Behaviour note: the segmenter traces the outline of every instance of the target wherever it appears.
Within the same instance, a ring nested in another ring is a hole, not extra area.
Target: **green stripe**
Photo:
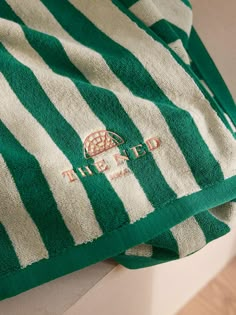
[[[140,1],[138,0],[120,0],[121,4],[122,2],[124,6],[125,4],[126,7],[130,7],[136,3]]]
[[[21,23],[21,20],[15,13],[8,4],[5,0],[4,0],[0,2],[0,6],[1,8],[0,12],[0,16],[4,19],[15,21],[17,23]]]
[[[153,239],[147,242],[147,244],[153,245],[154,248],[161,249],[159,248],[167,249],[178,254],[178,246],[177,242],[172,233],[170,230],[167,231],[159,235]]]
[[[200,80],[203,80],[202,74],[201,74],[196,65],[192,60],[190,66],[192,70]]]
[[[153,250],[153,254],[152,258],[156,260],[156,264],[159,264],[174,260],[178,259],[179,258],[178,253],[175,252],[166,248],[162,248],[154,247]]]
[[[87,80],[71,62],[67,56],[60,42],[54,37],[39,32],[33,31],[26,27],[22,26],[24,32],[27,39],[33,48],[37,51],[52,70],[56,73],[70,78],[78,89],[90,107],[106,127],[107,130],[111,130],[119,134],[123,139],[127,139],[126,145],[119,147],[121,153],[126,146],[131,147],[144,142],[142,136],[119,102],[117,98],[111,91],[93,86],[91,84],[87,84]],[[149,200],[156,205],[167,201],[176,197],[176,195],[166,182],[151,154],[150,153],[145,155],[142,159],[134,161],[127,161],[128,165],[138,180]],[[150,181],[149,178],[155,178],[155,181]],[[151,137],[156,135],[152,133]],[[18,21],[15,17],[14,21]],[[126,138],[129,134],[129,139]],[[6,11],[4,15],[6,16]]]
[[[83,156],[83,145],[80,138],[74,130],[60,114],[51,102],[38,82],[31,70],[23,65],[10,55],[4,47],[0,45],[0,50],[2,58],[0,59],[1,69],[12,88],[22,103],[46,130],[56,144],[63,152],[67,157],[75,169],[77,166],[83,166],[86,162]],[[109,183],[104,174],[84,177],[82,182],[85,188],[99,222],[103,231],[110,231],[117,228],[122,225],[129,222],[128,216],[123,204]],[[80,199],[78,195],[78,200],[74,201],[80,208]],[[103,196],[106,198],[103,202],[102,197]],[[30,90],[31,93],[24,93]],[[37,97],[35,100],[35,94]],[[93,162],[91,158],[91,163]],[[105,197],[104,192],[106,192]]]
[[[113,71],[130,90],[136,95],[151,100],[159,107],[169,126],[171,131],[178,143],[198,183],[203,187],[215,181],[223,179],[223,175],[220,166],[211,153],[202,138],[190,114],[175,106],[165,95],[142,65],[129,51],[113,41],[98,29],[82,14],[66,1],[61,2],[56,5],[54,1],[48,0],[42,0],[54,16],[69,34],[77,40],[85,45],[90,47],[102,54],[103,57]],[[141,22],[132,15],[132,19],[139,23]],[[83,30],[85,29],[88,31],[90,35],[89,37]],[[70,23],[71,19],[75,22]],[[194,152],[191,148],[195,148]]]
[[[65,248],[73,245],[73,240],[69,231],[65,225],[49,187],[48,184],[43,175],[38,161],[29,153],[21,145],[10,132],[2,122],[0,122],[0,151],[10,171],[20,195],[23,203],[28,212],[37,226],[44,242],[50,254],[54,254]]]
[[[179,39],[177,35],[173,30],[165,19],[161,19],[163,20],[158,21],[149,27],[155,32],[155,34],[158,36],[164,41],[168,44],[169,44]]]
[[[188,48],[188,44],[189,38],[188,34],[180,28],[172,23],[168,21],[167,22],[175,33],[177,34],[178,38],[182,41],[183,45],[185,48],[186,49]]]
[[[145,243],[146,244],[152,245],[153,253],[151,257],[143,257],[132,255],[126,255],[125,252],[113,258],[117,262],[124,265],[129,268],[134,269],[146,267],[166,262],[179,258],[178,244],[177,244],[176,240],[170,230],[169,230],[162,233],[156,237]]]
[[[7,272],[16,270],[20,268],[20,265],[18,259],[11,241],[9,238],[7,233],[3,225],[0,223],[0,272],[0,276],[1,276],[7,273]]]
[[[172,232],[169,230],[163,233],[162,233],[150,241],[147,242],[147,244],[151,244],[153,247],[153,253],[152,258],[154,258],[157,262],[155,263],[159,263],[167,261],[171,261],[171,260],[179,258],[179,254],[178,245],[176,240],[173,236]]]
[[[230,228],[224,223],[218,220],[212,215],[207,211],[195,215],[196,220],[201,227],[206,239],[207,244],[208,243],[224,235],[230,231]]]

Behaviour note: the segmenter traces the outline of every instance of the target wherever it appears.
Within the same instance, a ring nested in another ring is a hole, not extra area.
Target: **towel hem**
[[[22,292],[49,281],[111,257],[113,257],[138,244],[146,242],[161,233],[193,215],[225,203],[236,197],[236,176],[232,177],[200,191],[176,200],[173,202],[157,209],[144,218],[132,224],[123,226],[119,229],[103,235],[92,242],[76,246],[67,250],[60,255],[47,259],[42,260],[27,267],[6,275],[0,277],[0,298],[1,300],[18,294]]]

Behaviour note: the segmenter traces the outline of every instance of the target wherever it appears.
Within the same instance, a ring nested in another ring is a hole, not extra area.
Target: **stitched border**
[[[139,220],[132,224],[125,225],[118,229],[104,235],[92,242],[66,249],[58,255],[49,259],[42,260],[27,267],[0,277],[0,300],[17,294],[64,275],[83,268],[108,258],[113,257],[138,244],[146,242],[171,227],[196,214],[232,200],[236,197],[236,175],[226,180],[218,183],[196,193],[178,199],[160,207],[144,218]]]
[[[206,193],[209,190],[221,184],[226,184],[230,181],[235,182],[235,186],[232,185],[235,189],[230,197],[225,201],[219,201],[215,203],[217,203],[214,207],[232,200],[236,197],[236,176],[233,176],[223,181],[219,181],[214,184],[209,185],[204,189],[198,191],[190,195],[184,196],[180,198],[176,198],[171,200],[156,207],[154,211],[146,216],[138,220],[131,224],[129,223],[123,225],[118,229],[105,233],[101,236],[95,239],[79,245],[70,246],[65,248],[61,251],[52,256],[48,259],[43,259],[33,263],[24,268],[17,268],[13,269],[9,272],[1,275],[0,280],[11,276],[18,272],[24,272],[28,268],[32,267],[32,266],[42,262],[46,262],[50,261],[54,258],[63,255],[67,250],[77,248],[83,246],[87,246],[101,239],[105,236],[108,237],[116,232],[118,232],[125,228],[129,226],[133,226],[141,221],[145,221],[145,219],[150,218],[159,212],[163,211],[166,207],[171,206],[177,202],[182,202],[186,200],[191,198],[197,196],[202,193]],[[212,207],[205,206],[204,209],[197,210],[196,212],[193,210],[188,217],[197,213],[207,210]],[[177,209],[175,215],[178,217]],[[179,223],[174,220],[175,224],[174,225]],[[157,236],[160,232],[154,235]],[[184,211],[180,209],[181,213]],[[178,207],[176,205],[176,210]],[[148,239],[144,241],[148,241]]]

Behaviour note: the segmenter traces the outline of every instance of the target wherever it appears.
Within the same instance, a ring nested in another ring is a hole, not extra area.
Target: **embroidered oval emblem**
[[[101,130],[90,134],[86,138],[84,142],[84,155],[86,159],[90,158],[110,149],[117,146],[121,145],[124,141],[120,136],[113,132],[105,130]]]

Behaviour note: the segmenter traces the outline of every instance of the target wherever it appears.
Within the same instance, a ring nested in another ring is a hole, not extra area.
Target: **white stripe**
[[[0,221],[3,225],[8,235],[11,240],[20,263],[23,268],[29,265],[44,258],[48,258],[48,253],[41,238],[40,234],[35,224],[25,209],[13,179],[2,156],[0,154],[0,179],[1,177],[0,186]]]
[[[131,20],[125,15],[109,0],[104,0],[102,10],[100,1],[96,0],[88,0],[86,2],[78,2],[74,0],[69,1],[83,13],[101,30],[112,39],[132,52],[145,67],[159,86],[170,100],[179,107],[190,113],[204,140],[212,153],[220,165],[226,179],[236,173],[235,164],[236,166],[236,145],[235,140],[230,132],[229,132],[193,80],[177,62],[166,48],[160,43],[152,39],[145,31],[141,29]]]
[[[38,31],[57,37],[71,62],[75,65],[91,83],[97,82],[98,87],[101,75],[106,79],[107,88],[111,90],[114,84],[115,84],[117,90],[122,90],[126,89],[122,83],[114,74],[100,54],[78,42],[66,32],[54,17],[40,1],[36,0],[21,0],[20,2],[17,0],[7,0],[8,3],[19,17],[22,19],[27,26]]]
[[[219,220],[223,222],[229,226],[231,228],[235,227],[236,223],[236,202],[228,202],[228,203],[221,205],[210,210],[211,214],[213,215]]]
[[[157,7],[152,1],[148,0],[139,0],[130,7],[129,8],[130,11],[149,27],[155,23],[163,19],[163,17],[160,13]]]
[[[185,49],[181,40],[179,39],[173,42],[168,45],[172,50],[176,52],[181,59],[187,64],[191,64],[190,63],[189,57]]]
[[[161,14],[165,19],[181,29],[186,33],[189,35],[191,30],[192,24],[192,10],[183,3],[182,1],[178,0],[152,0],[155,5],[157,6],[158,10],[160,10]]]
[[[128,255],[138,256],[145,257],[151,257],[153,253],[153,249],[151,245],[147,244],[142,244],[135,246],[125,251],[125,254]]]
[[[73,83],[68,79],[52,72],[42,59],[32,48],[27,42],[21,29],[16,25],[5,21],[1,22],[2,30],[7,31],[9,28],[8,36],[3,42],[6,48],[21,62],[31,68],[48,96],[69,123],[70,123],[83,140],[89,133],[106,128],[97,118],[93,113]],[[172,135],[169,128],[159,110],[153,103],[140,98],[136,97],[130,93],[114,93],[141,133],[144,139],[157,136],[161,139],[162,143],[159,149],[151,152],[156,162],[167,182],[179,197],[200,190],[183,155]],[[132,203],[130,199],[132,195],[127,196],[123,188],[130,182],[132,188],[136,187],[137,195],[143,196],[141,189],[135,180],[132,174],[111,184],[122,199],[130,215],[131,222],[137,219],[137,208],[134,210],[139,205],[142,215],[151,212],[152,207],[148,204],[146,199],[142,196],[143,203],[140,203],[140,198],[134,198]],[[115,167],[119,171],[118,167],[114,165],[114,160],[109,159],[109,163],[114,167],[105,173],[109,177]],[[175,168],[173,171],[173,155],[175,158]],[[24,43],[22,50],[16,48]],[[128,167],[124,163],[121,168]],[[130,208],[133,203],[135,208]],[[142,113],[139,108],[143,108]],[[178,178],[182,178],[181,182]],[[100,160],[103,157],[99,156]]]
[[[92,207],[85,191],[80,181],[67,184],[61,173],[66,170],[72,169],[72,165],[58,148],[43,128],[25,108],[20,102],[5,79],[0,73],[0,98],[1,102],[0,111],[0,115],[3,122],[25,149],[33,155],[39,162],[43,173],[48,183],[56,201],[65,223],[70,231],[74,239],[77,244],[87,242],[102,235],[102,232],[95,217]]]
[[[202,230],[194,217],[192,217],[171,228],[171,231],[178,244],[179,254],[180,257],[184,257],[200,249],[206,245],[206,241],[205,236]]]
[[[39,55],[34,51],[25,38],[21,28],[15,24],[13,28],[10,28],[12,23],[4,22],[4,30],[10,35],[2,41],[8,51],[18,60],[25,65],[31,68],[48,97],[65,118],[72,126],[81,138],[84,139],[92,132],[105,129],[105,127],[92,111],[72,81],[65,77],[56,74],[47,66]],[[142,188],[133,173],[131,171],[129,176],[122,177],[117,181],[111,181],[112,186],[122,201],[132,222],[145,216],[155,209],[148,200]],[[119,153],[119,148],[114,148],[113,150],[100,155],[93,160],[97,161],[105,159],[111,168],[103,174],[110,180],[110,175],[115,172],[119,172],[121,169],[128,168],[127,163],[117,166],[114,159],[111,154]],[[132,187],[132,193],[127,193],[127,187]],[[20,50],[21,44],[24,48],[23,52]]]
[[[211,90],[210,90],[208,86],[204,80],[200,80],[200,81],[205,88],[211,96],[212,97],[214,97],[214,95]]]

